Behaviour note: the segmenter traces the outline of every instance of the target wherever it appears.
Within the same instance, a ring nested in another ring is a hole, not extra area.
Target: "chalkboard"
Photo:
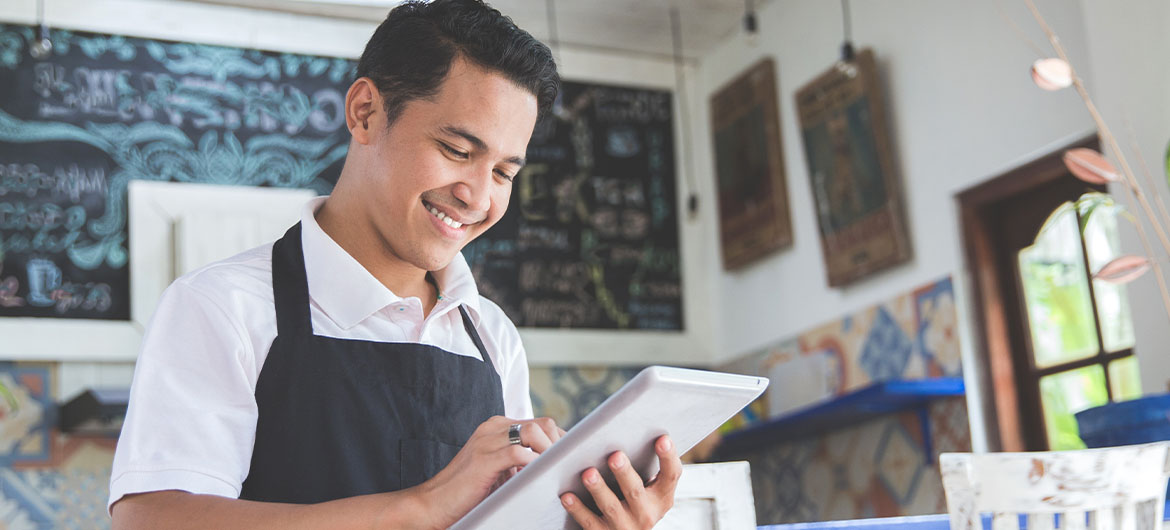
[[[675,182],[672,101],[670,92],[565,81],[554,109],[537,125],[527,152],[528,165],[515,178],[508,212],[498,224],[462,251],[471,265],[481,293],[496,302],[518,326],[596,329],[682,330],[682,294]]]
[[[53,29],[51,56],[37,61],[28,50],[37,32],[30,26],[0,24],[0,315],[127,320],[130,313],[126,188],[133,179],[239,185],[309,188],[327,194],[338,177],[348,142],[342,106],[355,64],[349,60]],[[495,227],[464,250],[483,294],[497,302],[520,327],[681,330],[683,326],[671,93],[665,91],[565,82],[554,111],[537,125],[527,155],[530,164],[515,179],[509,212]]]
[[[343,114],[344,96],[353,75],[354,62],[349,60],[60,30],[51,31],[52,53],[43,60],[34,59],[28,50],[37,32],[30,26],[0,24],[0,315],[125,320],[130,318],[126,189],[133,179],[239,185],[307,188],[327,194],[337,180],[349,137]]]

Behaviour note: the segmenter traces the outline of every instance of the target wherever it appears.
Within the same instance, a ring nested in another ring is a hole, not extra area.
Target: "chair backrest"
[[[952,530],[983,529],[982,514],[992,513],[992,530],[1018,529],[1020,518],[1026,518],[1027,530],[1067,529],[1132,530],[1161,528],[1168,473],[1167,460],[1169,443],[1159,443],[1074,451],[976,454],[966,453],[947,453],[940,455],[940,464]]]
[[[757,526],[749,463],[741,461],[720,463],[685,465],[676,489],[674,506],[653,530],[755,530]]]

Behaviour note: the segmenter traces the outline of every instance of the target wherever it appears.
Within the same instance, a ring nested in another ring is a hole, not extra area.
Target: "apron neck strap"
[[[273,288],[278,330],[278,335],[312,335],[312,330],[307,279],[302,248],[301,224],[297,223],[287,231],[285,235],[274,244],[272,256]]]
[[[498,373],[494,366],[481,338],[474,326],[473,322],[465,308],[461,303],[458,307],[461,314],[465,328],[481,355],[483,362],[494,372]]]

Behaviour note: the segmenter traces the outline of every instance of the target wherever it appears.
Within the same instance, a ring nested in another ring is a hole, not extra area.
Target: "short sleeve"
[[[497,361],[497,367],[502,381],[505,416],[515,419],[531,419],[534,415],[529,382],[529,370],[525,350],[518,331],[515,326],[499,306],[481,295],[479,307],[481,319],[480,331],[485,332],[494,346],[494,351],[490,352]]]
[[[530,394],[529,377],[529,369],[526,358],[526,354],[518,334],[513,327],[514,341],[507,341],[511,350],[505,357],[508,361],[502,377],[505,407],[505,416],[516,419],[530,419],[534,417],[534,412]]]
[[[254,375],[247,369],[255,355],[238,318],[233,318],[223,304],[216,303],[209,295],[181,279],[165,291],[145,335],[132,382],[129,407],[116,449],[111,478],[108,508],[124,495],[163,490],[179,490],[237,498],[250,464],[258,411],[254,396]]]

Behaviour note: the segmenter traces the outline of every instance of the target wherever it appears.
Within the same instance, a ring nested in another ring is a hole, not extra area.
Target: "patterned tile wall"
[[[53,383],[56,365],[47,363],[0,363],[0,492],[0,529],[102,529],[111,526],[105,508],[114,447],[114,439],[64,436],[57,433]]]
[[[938,400],[929,406],[926,423],[932,438],[933,450],[928,453],[924,449],[921,417],[915,411],[882,416],[852,427],[805,439],[785,443],[747,455],[751,468],[758,524],[767,524],[945,513],[946,508],[937,461],[939,452],[970,451],[971,445],[964,397]]]
[[[961,375],[961,370],[954,295],[951,280],[947,277],[896,297],[889,301],[827,323],[721,366],[723,370],[767,376],[773,381],[764,399],[766,416],[773,417],[851,392],[879,381]]]
[[[960,397],[933,402],[923,417],[914,411],[877,417],[859,425],[779,445],[746,456],[751,463],[758,523],[767,524],[923,514],[946,512],[936,461],[940,452],[971,450],[966,401]],[[949,277],[921,287],[886,302],[817,327],[725,365],[723,370],[769,376],[773,383],[757,408],[769,417],[780,416],[881,381],[961,375],[953,286]],[[740,428],[758,420],[741,415],[732,428]],[[928,452],[923,433],[930,433],[932,447]]]

